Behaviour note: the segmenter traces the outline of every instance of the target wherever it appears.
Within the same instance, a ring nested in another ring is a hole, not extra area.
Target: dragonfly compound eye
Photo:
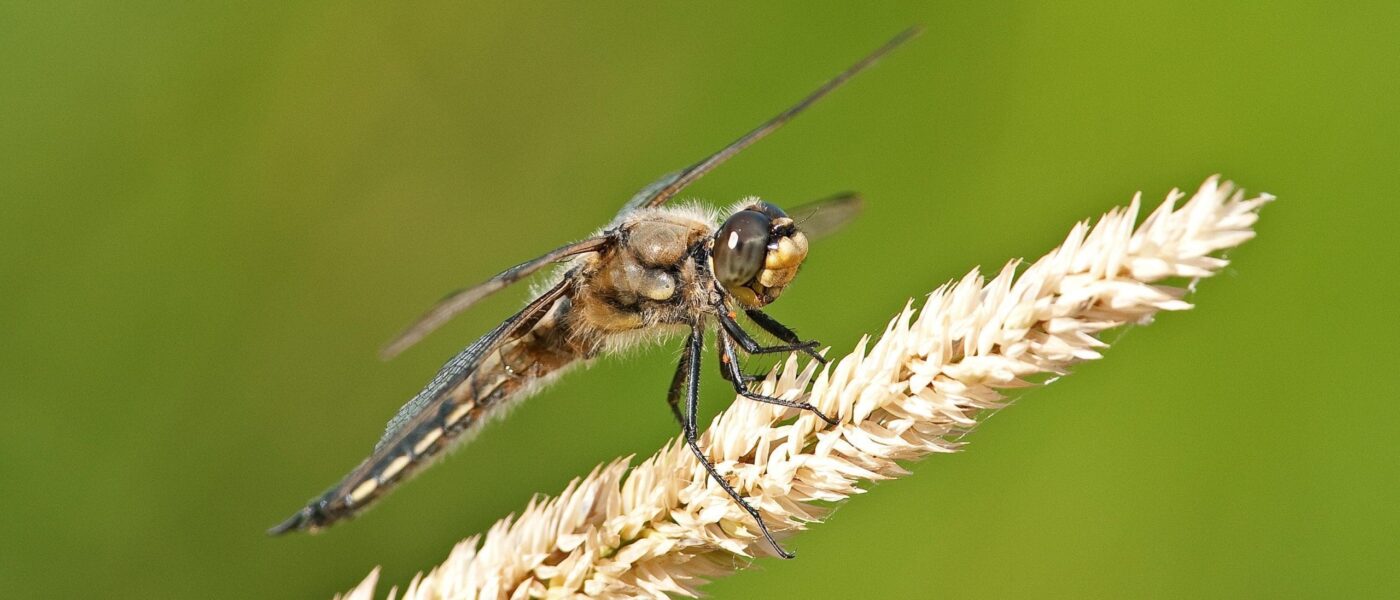
[[[731,216],[717,232],[712,255],[715,277],[727,288],[736,288],[748,285],[757,277],[764,266],[771,226],[771,219],[762,213],[752,210],[742,210]]]
[[[748,207],[746,210],[759,212],[767,216],[773,221],[788,217],[787,213],[783,211],[780,207],[764,201],[758,201],[753,205]]]

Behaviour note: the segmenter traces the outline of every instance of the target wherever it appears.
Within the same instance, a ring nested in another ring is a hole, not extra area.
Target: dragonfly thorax
[[[659,324],[690,322],[704,305],[704,287],[696,261],[695,250],[704,246],[713,226],[684,214],[667,210],[648,211],[619,225],[616,235],[620,243],[588,259],[580,278],[582,293],[575,296],[573,321],[576,328],[605,334],[629,331]]]

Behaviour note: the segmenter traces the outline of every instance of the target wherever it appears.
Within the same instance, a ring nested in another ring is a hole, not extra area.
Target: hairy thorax
[[[657,211],[643,214],[620,224],[622,242],[586,260],[583,266],[587,274],[579,280],[587,283],[575,293],[572,316],[575,330],[603,335],[622,333],[655,325],[684,323],[705,306],[709,290],[700,282],[693,250],[710,236],[714,227],[706,221],[675,213]]]

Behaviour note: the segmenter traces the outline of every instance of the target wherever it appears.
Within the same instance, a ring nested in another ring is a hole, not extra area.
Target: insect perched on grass
[[[802,341],[793,331],[761,311],[784,291],[808,253],[808,240],[837,229],[858,212],[859,197],[845,193],[788,211],[756,199],[743,200],[722,222],[696,208],[662,207],[684,188],[749,145],[761,139],[917,33],[917,28],[905,31],[791,107],[714,154],[689,167],[663,176],[630,199],[612,222],[593,237],[566,245],[506,270],[479,285],[451,294],[384,348],[384,357],[394,356],[481,299],[554,263],[564,263],[550,286],[525,307],[447,362],[436,376],[392,417],[371,456],[336,484],[268,533],[315,530],[355,514],[486,422],[492,413],[529,396],[532,391],[570,367],[622,347],[646,334],[674,332],[689,334],[667,398],[691,449],[714,481],[755,520],[763,536],[782,557],[792,557],[772,536],[759,513],[716,470],[699,445],[696,417],[704,337],[710,328],[715,331],[722,374],[739,394],[751,400],[809,410],[828,423],[835,421],[807,403],[765,396],[747,388],[757,377],[741,372],[737,354],[804,352],[821,361],[815,341]],[[736,320],[738,311],[783,343],[767,347],[747,333]]]

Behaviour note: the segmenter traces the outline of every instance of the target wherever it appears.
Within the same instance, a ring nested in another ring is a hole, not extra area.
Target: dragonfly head
[[[808,242],[804,234],[798,230],[792,218],[779,208],[766,202],[755,201],[729,217],[716,232],[711,252],[711,269],[719,283],[745,308],[759,308],[774,301],[796,274],[808,251]]]

